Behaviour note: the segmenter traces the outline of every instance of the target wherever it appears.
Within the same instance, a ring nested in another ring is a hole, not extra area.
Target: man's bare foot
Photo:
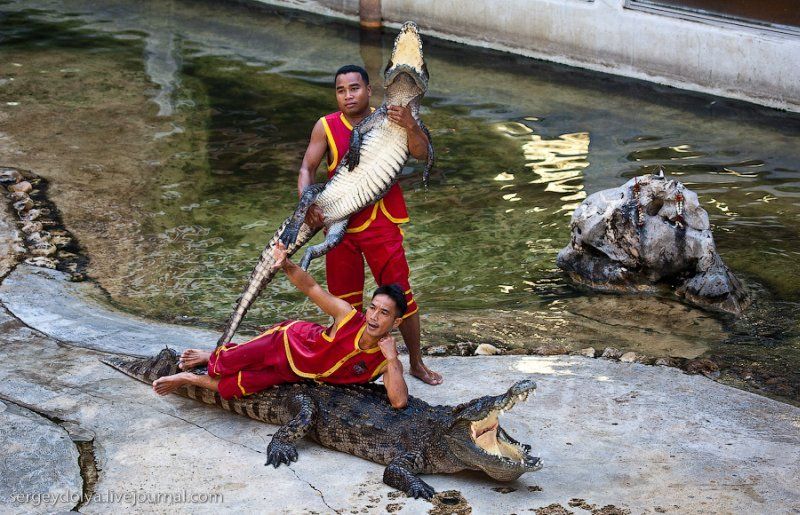
[[[442,375],[431,370],[424,364],[420,363],[419,365],[410,365],[410,374],[413,376],[430,385],[438,385],[443,382]]]
[[[166,395],[174,391],[184,385],[190,383],[193,374],[189,372],[184,372],[176,374],[162,377],[154,381],[152,385],[154,392],[160,395]]]
[[[197,349],[186,349],[181,355],[178,366],[182,370],[188,370],[202,366],[207,364],[210,358],[211,353],[210,352]]]

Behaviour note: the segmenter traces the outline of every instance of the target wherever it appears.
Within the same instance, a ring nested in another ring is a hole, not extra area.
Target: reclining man
[[[329,328],[310,322],[288,320],[275,325],[253,340],[240,344],[226,344],[211,352],[190,348],[182,353],[180,367],[184,372],[160,378],[153,382],[154,391],[163,396],[188,383],[216,391],[225,399],[236,398],[255,393],[271,386],[310,379],[335,384],[366,383],[382,375],[390,403],[397,409],[407,405],[408,393],[394,338],[388,334],[402,322],[407,306],[403,289],[395,284],[379,287],[375,292],[365,314],[354,309],[350,303],[327,292],[310,275],[288,259],[285,247],[279,243],[274,250],[275,266],[283,269],[294,286],[334,319]],[[185,371],[205,364],[208,368],[207,376]]]

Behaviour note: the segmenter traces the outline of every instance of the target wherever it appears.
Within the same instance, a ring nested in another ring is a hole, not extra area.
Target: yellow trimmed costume
[[[405,292],[408,311],[404,318],[412,315],[418,311],[409,280],[409,270],[403,246],[403,234],[398,225],[410,221],[400,185],[394,184],[383,198],[350,217],[346,234],[342,242],[326,254],[326,273],[328,290],[334,295],[345,300],[358,309],[363,308],[363,290],[365,278],[364,260],[369,266],[378,285],[399,284]],[[352,126],[342,112],[335,112],[321,118],[328,142],[328,177],[332,177],[349,147],[352,130]]]
[[[310,379],[337,384],[364,383],[373,380],[382,374],[386,367],[386,361],[378,346],[367,349],[360,349],[358,342],[366,327],[366,317],[354,309],[338,325],[326,327],[310,322],[288,320],[274,326],[256,338],[243,344],[230,344],[217,348],[209,360],[208,375],[219,379],[219,394],[226,399],[237,398],[257,392],[274,385]]]

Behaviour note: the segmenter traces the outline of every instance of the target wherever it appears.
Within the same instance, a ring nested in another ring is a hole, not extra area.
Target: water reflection
[[[526,162],[524,166],[534,172],[538,177],[527,182],[531,184],[545,184],[544,191],[563,194],[558,198],[567,203],[561,205],[560,210],[570,215],[586,196],[583,181],[583,172],[590,164],[588,160],[590,137],[588,132],[582,132],[563,134],[553,139],[547,139],[538,134],[533,134],[533,129],[519,122],[505,122],[496,125],[499,132],[523,141],[522,153]],[[513,180],[513,174],[500,174],[494,180]],[[504,200],[513,201],[521,200],[514,194],[503,195]],[[526,120],[539,120],[534,117],[526,117]]]
[[[795,345],[800,302],[799,153],[800,120],[717,103],[711,112],[706,99],[518,58],[431,41],[425,51],[432,77],[422,116],[432,131],[438,159],[430,188],[421,188],[418,163],[412,163],[402,183],[413,221],[404,229],[413,281],[431,341],[490,338],[523,347],[558,341],[579,345],[617,344],[627,348],[692,356],[713,352],[731,356],[727,341],[740,337],[735,352],[761,363],[763,352],[784,365],[800,353],[779,348]],[[0,5],[8,14],[0,28],[4,61],[20,64],[0,71],[2,100],[28,110],[28,119],[12,119],[8,131],[34,149],[65,142],[59,157],[77,156],[68,171],[48,170],[57,185],[69,185],[57,200],[93,259],[93,274],[118,305],[141,314],[211,326],[222,323],[269,234],[296,202],[296,174],[311,128],[318,117],[336,108],[330,85],[332,72],[342,64],[364,60],[376,86],[392,35],[363,34],[352,27],[284,12],[257,13],[229,4],[173,1],[169,3],[77,0],[68,4],[80,14],[61,21],[58,2],[32,0]],[[779,322],[762,315],[736,325],[725,319],[660,299],[597,296],[576,288],[554,267],[555,256],[569,236],[569,214],[586,195],[661,166],[696,191],[710,215],[718,246],[727,264],[756,289],[756,297]],[[311,318],[319,314],[284,281],[275,281],[247,318],[251,329],[287,316]],[[82,112],[91,112],[91,121],[79,127],[111,126],[93,141],[68,124]],[[122,106],[154,98],[159,108],[116,110],[95,103],[111,97]],[[147,137],[124,139],[123,121],[138,125]],[[53,119],[41,134],[27,120]],[[82,91],[74,88],[75,63],[81,63]],[[90,213],[83,209],[87,195],[102,205]],[[24,11],[30,5],[44,5],[51,13]],[[73,109],[68,117],[51,116],[66,105]],[[768,351],[762,336],[774,333]],[[39,70],[54,72],[42,82]],[[42,166],[41,154],[29,166]]]
[[[530,181],[531,184],[546,184],[545,191],[559,193],[572,193],[559,198],[563,201],[582,201],[586,196],[583,183],[583,170],[588,167],[589,133],[583,132],[562,135],[553,140],[546,140],[537,135],[531,135],[531,141],[523,145],[524,156],[529,162],[525,165],[539,175],[538,179]],[[562,204],[561,210],[570,213],[578,206],[580,202],[575,202],[568,204]]]
[[[671,160],[694,159],[707,156],[705,153],[694,151],[690,145],[685,144],[675,146],[644,149],[632,152],[626,157],[631,161],[639,161],[655,159],[662,160]]]

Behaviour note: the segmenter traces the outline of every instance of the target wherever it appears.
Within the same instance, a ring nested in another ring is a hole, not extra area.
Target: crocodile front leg
[[[304,270],[307,270],[312,260],[325,254],[341,242],[345,235],[348,222],[348,219],[332,224],[328,230],[325,240],[319,244],[310,247],[306,250],[300,263],[300,267]]]
[[[307,211],[314,202],[319,194],[324,188],[325,184],[313,184],[308,186],[304,189],[297,207],[280,237],[281,242],[288,248],[296,241],[299,230],[305,219]]]
[[[296,416],[277,431],[268,446],[267,451],[267,460],[265,465],[272,465],[276,468],[282,463],[288,465],[299,458],[294,443],[307,434],[316,422],[317,406],[309,395],[300,394],[293,398],[290,407],[299,408]]]
[[[427,500],[431,499],[436,492],[433,488],[414,474],[423,470],[422,455],[417,452],[409,452],[396,457],[389,464],[384,471],[383,480],[387,485],[402,491],[411,497],[417,498],[421,497]]]
[[[386,113],[386,107],[382,106],[366,117],[354,127],[352,132],[348,151],[342,160],[346,165],[349,171],[353,171],[360,161],[360,150],[363,139],[363,135],[373,129],[378,123],[382,121]]]

